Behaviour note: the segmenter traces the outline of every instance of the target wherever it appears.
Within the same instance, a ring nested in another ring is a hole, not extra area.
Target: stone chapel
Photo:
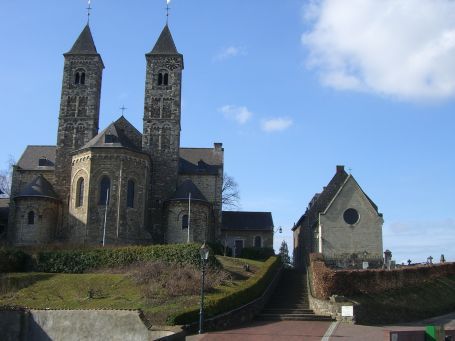
[[[180,147],[182,73],[184,66],[183,55],[178,52],[167,23],[152,50],[146,54],[146,74],[144,108],[142,132],[138,131],[123,115],[99,133],[101,87],[104,64],[101,56],[97,51],[88,23],[70,50],[65,54],[56,146],[28,146],[14,168],[7,236],[10,244],[21,245],[42,244],[61,241],[76,244],[99,244],[104,240],[106,244],[172,243],[214,241],[220,239],[222,214],[223,150],[221,143],[214,143],[213,148],[184,148]]]

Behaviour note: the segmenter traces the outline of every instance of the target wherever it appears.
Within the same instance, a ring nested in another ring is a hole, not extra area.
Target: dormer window
[[[106,134],[105,137],[105,143],[116,143],[118,141],[117,136],[110,134]]]
[[[40,158],[39,158],[38,162],[38,166],[43,167],[52,167],[54,165],[52,161],[51,161],[45,157],[44,156]]]
[[[167,86],[169,82],[169,75],[168,73],[163,71],[158,74],[158,86]]]

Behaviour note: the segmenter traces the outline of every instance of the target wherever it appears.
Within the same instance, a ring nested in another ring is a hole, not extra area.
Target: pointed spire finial
[[[166,24],[168,24],[169,12],[170,8],[169,5],[171,1],[172,0],[166,0]]]
[[[92,9],[91,4],[91,0],[88,0],[88,7],[86,8],[87,10],[87,24],[89,24],[90,20],[91,11]]]

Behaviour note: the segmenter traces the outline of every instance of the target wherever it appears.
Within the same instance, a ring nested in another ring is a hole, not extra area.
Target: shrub
[[[150,262],[136,263],[127,270],[134,281],[138,284],[143,285],[145,297],[150,299],[163,294],[167,296],[198,295],[199,294],[201,279],[201,271],[199,267],[192,265],[171,265],[167,263],[159,261]],[[215,287],[220,285],[224,282],[229,279],[229,274],[219,269],[207,267],[206,271],[204,288],[208,292],[212,291]]]
[[[25,253],[17,249],[0,247],[0,273],[13,272],[21,272],[25,271],[26,266],[29,256]]]
[[[250,302],[262,295],[264,291],[270,283],[281,263],[278,257],[270,257],[265,263],[263,267],[257,272],[256,276],[250,278],[239,285],[231,288],[224,292],[207,297],[205,308],[205,313],[208,318],[241,306]],[[186,311],[170,315],[167,319],[167,323],[171,325],[191,323],[198,320],[199,308],[194,308]]]
[[[273,248],[264,248],[246,247],[248,248],[243,248],[240,255],[240,258],[243,258],[255,260],[265,260],[272,256],[276,256],[275,255]]]
[[[135,246],[115,248],[102,248],[78,250],[39,252],[34,255],[35,270],[42,272],[59,273],[82,273],[92,269],[101,268],[112,268],[126,266],[137,262],[154,261],[159,260],[168,263],[200,265],[200,260],[199,249],[201,245],[195,244],[173,244],[169,245]],[[219,266],[219,264],[211,251],[209,262],[211,266]]]

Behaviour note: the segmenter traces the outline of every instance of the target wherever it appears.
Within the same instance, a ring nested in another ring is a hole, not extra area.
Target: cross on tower
[[[123,106],[119,108],[122,110],[122,117],[124,114],[125,110],[126,110],[128,109],[124,107],[126,106],[122,105]]]
[[[166,24],[168,23],[169,13],[170,8],[169,6],[169,2],[167,2],[166,9]]]
[[[91,0],[88,0],[88,7],[86,8],[87,10],[87,24],[89,24],[91,12],[92,9],[91,4]]]

